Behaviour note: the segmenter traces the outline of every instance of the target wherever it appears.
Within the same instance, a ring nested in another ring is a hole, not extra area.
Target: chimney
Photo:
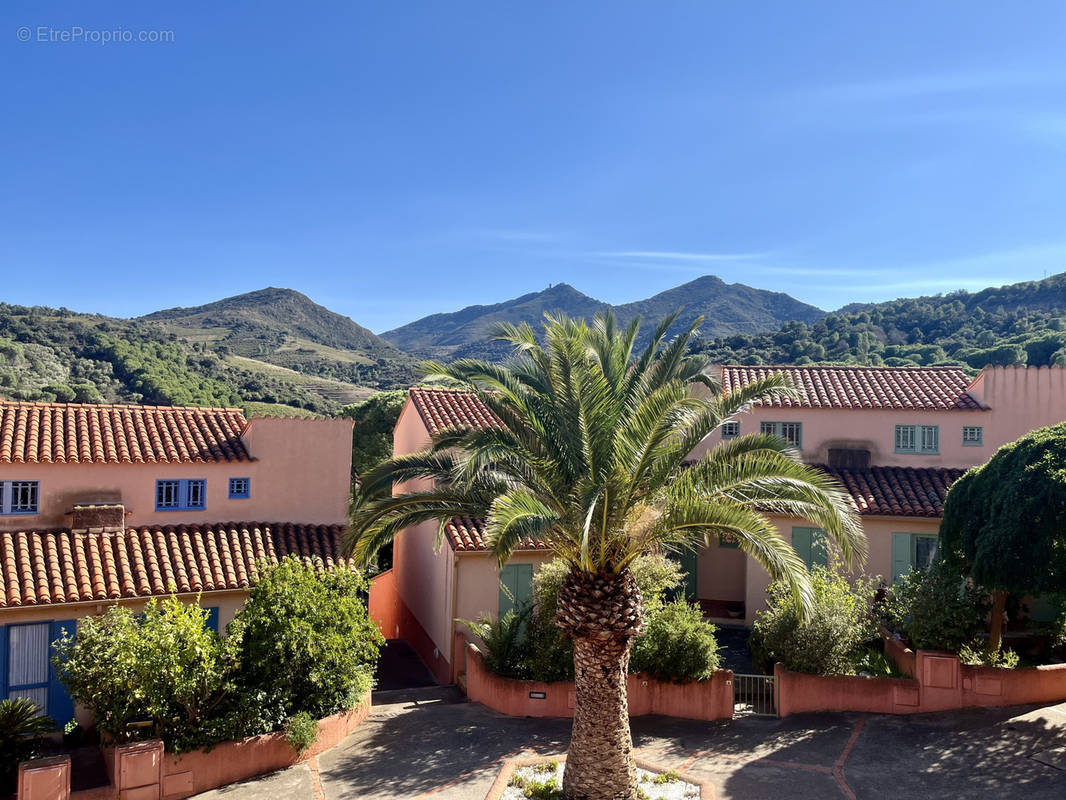
[[[106,504],[77,504],[73,506],[71,530],[84,530],[92,528],[124,529],[125,511],[124,505],[117,503],[110,503]]]

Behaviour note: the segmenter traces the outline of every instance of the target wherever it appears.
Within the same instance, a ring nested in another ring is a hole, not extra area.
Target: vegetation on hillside
[[[231,406],[261,403],[323,413],[338,411],[347,384],[376,380],[376,364],[349,364],[350,370],[317,365],[314,358],[305,365],[311,376],[230,354],[228,347],[209,338],[185,339],[157,324],[73,312],[67,309],[15,306],[0,302],[0,398],[35,401],[86,402],[126,402],[171,405]],[[406,361],[398,366],[386,366],[385,372],[397,371],[396,382],[408,384]],[[333,371],[345,383],[329,382],[316,375]],[[351,394],[358,396],[358,389],[353,385]]]
[[[1015,284],[973,294],[959,291],[947,295],[898,300],[867,306],[850,306],[813,323],[789,322],[773,333],[735,335],[698,342],[695,348],[716,363],[789,364],[831,363],[897,366],[959,365],[976,370],[988,365],[1066,365],[1066,272],[1040,281]]]

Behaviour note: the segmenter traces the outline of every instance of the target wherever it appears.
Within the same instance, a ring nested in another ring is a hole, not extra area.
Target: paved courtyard
[[[911,717],[851,714],[802,715],[786,719],[746,718],[727,723],[704,723],[660,717],[637,718],[632,722],[637,754],[714,785],[718,800],[732,800],[915,797],[944,798],[990,798],[1019,797],[1035,800],[1066,798],[1066,703],[1056,706],[971,711]],[[379,693],[369,720],[339,746],[298,767],[198,796],[203,800],[247,800],[262,797],[284,800],[381,800],[391,799],[482,800],[504,759],[520,753],[563,753],[569,733],[569,721],[504,717],[463,699],[453,688],[435,688]]]

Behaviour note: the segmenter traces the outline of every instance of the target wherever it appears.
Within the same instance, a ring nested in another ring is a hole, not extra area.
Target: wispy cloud
[[[644,261],[713,262],[752,261],[767,257],[767,253],[719,253],[672,251],[601,251],[594,254],[601,257],[628,259]]]

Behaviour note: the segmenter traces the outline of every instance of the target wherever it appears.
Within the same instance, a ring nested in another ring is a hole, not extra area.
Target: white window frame
[[[40,482],[36,480],[9,480],[0,482],[0,516],[28,516],[40,514]],[[29,502],[15,502],[17,495],[24,492],[28,493]]]
[[[721,433],[722,439],[730,439],[738,437],[740,434],[740,423],[737,421],[728,421],[721,424]]]
[[[983,426],[963,426],[962,431],[962,446],[978,447],[983,446]]]

